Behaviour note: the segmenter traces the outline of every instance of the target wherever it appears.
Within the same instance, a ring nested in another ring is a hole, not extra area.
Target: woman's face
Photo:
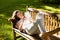
[[[18,12],[17,14],[17,18],[18,17],[22,19],[23,17],[23,16],[22,12]]]

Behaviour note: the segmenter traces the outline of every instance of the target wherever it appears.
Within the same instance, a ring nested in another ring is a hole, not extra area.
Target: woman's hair
[[[13,17],[8,20],[12,22],[14,27],[15,27],[16,24],[20,19],[17,15],[18,12],[21,12],[19,10],[15,10],[12,15],[12,16]]]

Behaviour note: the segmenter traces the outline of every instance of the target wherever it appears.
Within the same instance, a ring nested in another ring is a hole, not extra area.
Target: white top
[[[28,34],[32,34],[34,31],[33,30],[37,28],[36,27],[33,29],[32,28],[34,25],[32,21],[32,23],[30,22],[31,16],[28,10],[26,13],[25,11],[25,19],[23,23],[22,28],[25,29]]]
[[[28,11],[24,13],[25,18],[29,20],[31,17],[30,13],[28,12],[30,11]]]
[[[29,12],[30,11],[28,11],[24,13],[25,19],[23,23],[23,24],[22,28],[24,29],[28,28],[29,30],[31,26],[32,25],[34,24],[30,22],[31,16]]]

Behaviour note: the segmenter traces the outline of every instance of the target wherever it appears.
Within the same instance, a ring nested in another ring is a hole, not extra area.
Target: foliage
[[[60,4],[60,0],[40,0],[43,2],[48,3],[59,4]]]

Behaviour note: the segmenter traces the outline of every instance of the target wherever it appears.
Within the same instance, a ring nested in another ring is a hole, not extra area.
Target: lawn
[[[0,40],[13,40],[12,30],[12,26],[10,22],[8,22],[8,18],[11,17],[13,11],[16,10],[22,10],[20,11],[25,12],[26,10],[26,6],[33,7],[31,8],[36,8],[50,12],[55,13],[60,13],[60,5],[50,4],[46,4],[42,3],[37,0],[0,0]],[[19,39],[21,40],[21,38]]]

